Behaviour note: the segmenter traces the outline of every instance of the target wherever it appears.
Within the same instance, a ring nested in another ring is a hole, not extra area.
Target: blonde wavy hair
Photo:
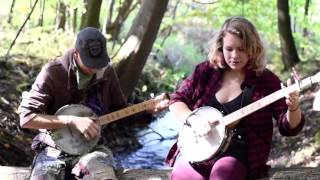
[[[248,55],[249,60],[246,68],[254,71],[258,74],[264,70],[266,65],[265,54],[265,49],[262,42],[260,37],[254,25],[250,21],[242,17],[236,16],[227,19],[224,23],[220,31],[216,35],[211,46],[209,53],[208,58],[210,62],[214,68],[225,68],[225,61],[222,54],[223,39],[227,33],[230,33],[237,36],[242,40],[243,46],[245,50]]]

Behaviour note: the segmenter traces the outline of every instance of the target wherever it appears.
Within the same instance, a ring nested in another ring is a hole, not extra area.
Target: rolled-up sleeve
[[[169,103],[170,105],[176,102],[183,102],[189,105],[191,104],[190,100],[191,98],[191,94],[193,90],[192,89],[193,75],[191,75],[182,82],[176,91],[176,92],[171,95],[170,101]]]
[[[36,116],[37,113],[45,113],[47,109],[47,105],[51,100],[50,91],[50,86],[45,82],[49,81],[49,77],[45,69],[47,67],[44,67],[39,74],[36,79],[30,91],[26,91],[22,93],[22,99],[18,109],[18,111],[20,119],[20,126],[22,126]]]
[[[285,98],[283,98],[273,103],[272,106],[273,116],[277,122],[277,125],[282,136],[294,136],[298,134],[302,129],[304,125],[305,119],[303,114],[302,113],[301,120],[301,121],[298,126],[292,129],[288,121],[287,114],[287,108],[288,108],[285,101]],[[263,81],[266,82],[273,82],[269,84],[269,88],[274,92],[280,90],[281,88],[281,81],[275,76],[269,76],[269,78],[273,78],[274,79],[267,81]]]

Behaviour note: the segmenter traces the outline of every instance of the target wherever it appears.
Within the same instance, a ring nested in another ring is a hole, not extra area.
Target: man
[[[69,104],[83,104],[88,107],[98,116],[120,109],[127,105],[124,97],[121,91],[118,78],[115,71],[109,63],[110,59],[106,51],[106,40],[102,33],[96,28],[88,27],[80,31],[77,37],[75,48],[69,50],[61,57],[46,64],[38,75],[30,91],[22,93],[22,101],[19,107],[20,125],[24,128],[39,129],[41,132],[33,140],[32,147],[37,153],[34,159],[31,179],[68,179],[72,178],[95,179],[116,179],[113,169],[114,162],[111,151],[106,147],[100,145],[95,147],[94,150],[81,156],[69,155],[57,149],[55,144],[47,130],[51,130],[66,127],[75,129],[81,133],[88,141],[98,137],[100,133],[99,125],[90,117],[79,117],[71,115],[54,115],[62,107]],[[168,102],[162,102],[157,105],[153,111],[157,111],[166,107]]]

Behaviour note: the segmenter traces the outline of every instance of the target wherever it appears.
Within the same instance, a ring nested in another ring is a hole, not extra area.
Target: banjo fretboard
[[[99,116],[100,125],[102,125],[107,124],[131,115],[150,109],[155,106],[156,103],[161,100],[153,99],[140,103],[136,104],[120,110],[104,115],[100,117]]]
[[[281,89],[273,93],[269,94],[269,95],[246,106],[222,118],[224,122],[225,126],[226,126],[260,109],[284,97],[289,93],[295,91],[295,90],[299,91],[312,85],[313,83],[318,82],[316,75],[304,79],[294,84],[287,87]]]

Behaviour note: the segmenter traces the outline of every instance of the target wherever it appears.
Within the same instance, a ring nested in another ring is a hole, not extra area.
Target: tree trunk
[[[137,83],[152,47],[157,35],[161,22],[166,10],[168,4],[168,0],[143,0],[141,7],[128,34],[127,38],[116,57],[121,61],[115,67],[120,80],[121,85],[124,95],[128,98],[133,91]]]
[[[133,0],[125,0],[122,5],[119,9],[117,16],[113,22],[111,24],[111,20],[109,17],[107,21],[106,32],[111,35],[112,42],[113,41],[117,41],[119,37],[120,32],[123,24],[132,10],[139,4],[137,3],[133,5],[132,6]]]
[[[83,15],[82,13],[81,24],[80,29],[81,27],[81,29],[85,27],[94,27],[99,28],[100,26],[99,20],[100,12],[102,1],[103,0],[84,0],[86,12]]]
[[[38,21],[38,26],[41,26],[42,28],[43,24],[43,20],[45,7],[45,0],[41,0],[40,3],[40,11],[41,11]]]
[[[282,61],[284,65],[284,70],[288,70],[296,64],[300,62],[295,45],[290,25],[290,21],[289,8],[288,0],[277,0],[278,18],[278,24],[280,40],[281,45]]]
[[[104,25],[103,32],[106,33],[107,33],[107,27],[110,26],[110,25],[112,21],[113,14],[115,2],[115,0],[111,0],[109,4],[108,5],[107,10],[108,8],[107,18]]]
[[[7,20],[8,24],[11,24],[12,18],[13,10],[16,0],[13,0],[11,4],[9,15],[8,18],[8,22]]]
[[[307,21],[309,12],[310,0],[306,0],[305,3],[305,8],[304,6],[305,11],[304,16],[304,20]],[[305,26],[303,29],[303,37],[307,37],[309,33],[308,34],[308,30]]]
[[[21,27],[20,27],[16,36],[15,37],[15,38],[10,45],[9,49],[8,49],[6,54],[5,57],[5,61],[7,61],[9,57],[10,52],[16,41],[19,35],[26,24],[30,18],[38,2],[38,0],[35,0],[35,1],[31,9],[31,10],[28,15]]]
[[[77,11],[78,13],[78,8],[74,8],[73,10],[73,14],[72,27],[73,32],[76,33],[77,27],[77,13],[78,15]]]
[[[66,20],[66,6],[63,1],[59,1],[58,3],[57,14],[56,24],[56,28],[55,28],[56,30],[61,29],[65,30]]]

